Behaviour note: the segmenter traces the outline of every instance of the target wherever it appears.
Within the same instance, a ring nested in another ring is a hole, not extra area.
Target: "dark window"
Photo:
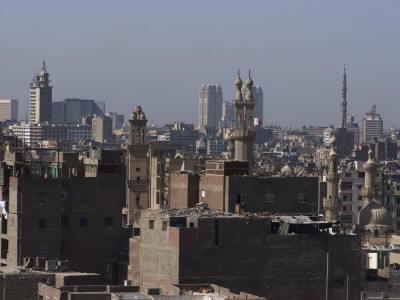
[[[46,194],[44,193],[39,193],[38,196],[38,203],[43,204],[46,202]]]
[[[138,168],[137,166],[136,171],[139,172],[140,170],[139,166]]]
[[[80,218],[80,226],[82,227],[86,227],[87,225],[87,218]]]
[[[88,197],[87,193],[81,193],[81,201],[87,201],[88,199]]]
[[[140,181],[140,177],[137,177],[137,181]]]
[[[362,200],[362,196],[358,196],[358,200]]]
[[[61,226],[69,226],[69,216],[61,216]]]
[[[140,228],[133,228],[133,236],[140,236]]]
[[[149,229],[154,229],[154,220],[149,220]]]
[[[162,221],[162,230],[165,231],[167,230],[167,221]]]
[[[113,225],[113,217],[105,217],[104,226],[108,227],[112,227]]]
[[[45,228],[46,226],[46,220],[44,219],[39,219],[37,223],[37,226],[40,228]]]

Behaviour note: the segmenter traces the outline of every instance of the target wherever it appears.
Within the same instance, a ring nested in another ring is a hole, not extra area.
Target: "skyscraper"
[[[199,97],[199,119],[198,124],[199,128],[204,126],[205,127],[210,127],[214,128],[218,127],[220,121],[222,116],[222,104],[223,98],[222,89],[219,84],[215,85],[211,84],[202,84]]]
[[[4,99],[5,100],[0,100],[0,121],[13,120],[17,121],[18,119],[18,100]]]
[[[365,114],[362,120],[362,124],[361,137],[363,143],[367,143],[374,139],[374,138],[378,138],[382,137],[383,127],[383,121],[379,114],[376,113],[376,105],[373,105],[370,111],[370,112],[365,113]]]
[[[42,71],[38,74],[35,75],[30,85],[30,122],[32,123],[51,122],[52,104],[52,88],[49,84],[50,82],[49,78],[49,74],[46,69],[46,64],[44,60],[43,61]]]
[[[347,94],[346,70],[344,67],[344,70],[342,82],[342,92],[341,111],[341,119],[340,128],[346,128],[347,126],[346,120],[347,112],[347,102],[346,98]]]

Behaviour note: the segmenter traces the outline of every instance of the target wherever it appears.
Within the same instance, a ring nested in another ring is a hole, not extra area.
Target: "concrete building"
[[[358,145],[360,142],[360,132],[358,123],[355,123],[354,120],[354,114],[347,114],[347,118],[346,125],[348,130],[353,132],[354,138],[354,145]]]
[[[200,91],[199,98],[199,110],[198,127],[210,127],[214,128],[218,127],[220,121],[222,116],[222,107],[223,95],[221,86],[218,84],[215,85],[211,84],[203,84]]]
[[[234,144],[234,157],[232,153],[229,155],[236,160],[243,161],[249,161],[251,165],[253,162],[253,150],[256,133],[254,123],[254,108],[255,104],[252,92],[253,85],[253,81],[250,76],[250,71],[249,76],[246,82],[246,86],[247,90],[245,100],[243,100],[242,93],[242,81],[239,75],[235,82],[237,93],[235,101],[235,129],[231,137],[232,141]]]
[[[197,284],[203,282],[213,283],[230,289],[234,292],[241,291],[270,299],[346,299],[346,277],[350,278],[348,287],[349,299],[359,299],[361,280],[361,258],[360,237],[356,235],[330,235],[327,231],[332,224],[328,222],[314,222],[306,217],[265,217],[252,214],[232,216],[201,206],[191,209],[173,210],[158,214],[149,215],[141,219],[141,237],[130,239],[130,270],[128,278],[133,284],[148,288],[159,288],[168,293],[171,284]]]
[[[91,117],[92,139],[97,142],[104,143],[109,143],[113,141],[114,139],[112,132],[112,119],[111,117],[95,115]]]
[[[23,122],[18,125],[12,125],[9,127],[12,134],[28,146],[32,146],[42,144],[43,141],[73,140],[92,140],[92,129],[91,125],[87,124],[56,124],[52,123],[40,124],[27,123]]]
[[[36,123],[51,122],[52,104],[52,86],[50,86],[49,74],[46,69],[46,64],[44,60],[43,61],[42,71],[38,74],[34,75],[34,77],[30,85],[30,123]]]
[[[0,102],[0,122],[3,122],[9,120],[18,121],[18,100],[6,99],[1,99]]]
[[[222,104],[222,116],[220,122],[219,127],[226,128],[232,128],[234,127],[235,113],[235,108],[234,103],[225,101],[223,101]]]
[[[108,113],[104,114],[112,119],[112,130],[119,130],[123,127],[124,123],[124,115],[121,115],[114,112],[106,112]]]
[[[66,99],[63,101],[53,102],[52,111],[52,121],[56,123],[62,122],[75,123],[81,123],[82,117],[89,115],[104,115],[105,111],[105,101],[99,101],[83,99],[74,98],[70,99]]]
[[[367,143],[371,142],[374,138],[380,138],[382,137],[383,129],[383,121],[379,114],[376,113],[376,105],[373,105],[370,112],[366,113],[365,114],[362,120],[361,139],[362,143]]]

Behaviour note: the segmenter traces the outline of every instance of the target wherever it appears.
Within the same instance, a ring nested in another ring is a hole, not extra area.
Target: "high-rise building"
[[[198,124],[199,128],[204,126],[205,127],[210,127],[217,128],[222,116],[222,109],[223,95],[221,86],[218,84],[215,85],[211,84],[202,84],[199,97],[199,119]]]
[[[359,127],[358,123],[355,123],[354,120],[354,114],[347,114],[346,119],[346,124],[348,131],[352,131],[354,135],[354,144],[357,145],[359,144]]]
[[[83,116],[92,115],[104,115],[105,111],[105,101],[100,101],[72,98],[74,99],[66,99],[63,101],[53,102],[52,109],[52,122],[59,122],[80,123]]]
[[[232,128],[233,126],[234,121],[235,117],[235,107],[233,102],[222,101],[222,115],[219,127],[226,128]]]
[[[99,116],[95,115],[92,119],[92,137],[94,141],[102,143],[108,143],[113,142],[114,139],[112,133],[112,119],[111,117],[103,116]]]
[[[13,120],[17,121],[18,119],[18,100],[4,99],[0,101],[0,121]]]
[[[347,126],[346,118],[347,116],[347,99],[346,101],[347,91],[346,70],[344,67],[344,70],[342,82],[342,92],[341,111],[341,119],[340,128],[346,128]]]
[[[367,143],[374,139],[374,138],[378,138],[382,137],[383,127],[383,121],[379,114],[376,113],[376,105],[373,105],[370,112],[365,113],[365,114],[362,120],[362,124],[361,137],[363,143]]]
[[[30,122],[33,123],[51,122],[52,104],[52,86],[50,86],[49,74],[46,69],[46,64],[44,60],[43,61],[42,71],[38,74],[35,75],[30,85]]]
[[[263,123],[263,92],[261,86],[257,85],[252,87],[253,98],[255,103],[254,110],[254,118],[257,122],[257,125],[262,125]],[[242,92],[243,94],[243,98],[247,97],[246,96],[247,91],[247,87],[243,85]]]

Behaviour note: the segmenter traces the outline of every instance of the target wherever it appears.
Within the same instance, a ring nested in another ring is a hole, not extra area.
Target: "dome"
[[[236,81],[235,82],[235,86],[240,87],[244,84],[243,83],[240,77],[237,77]]]
[[[249,76],[246,82],[246,86],[249,88],[251,88],[253,85],[253,81],[251,77]]]
[[[361,209],[359,213],[357,222],[359,226],[377,225],[381,225],[392,226],[393,222],[392,218],[386,208],[385,208],[380,204],[374,200],[367,205]]]
[[[136,106],[134,109],[134,113],[139,114],[142,112],[141,106]]]
[[[334,132],[334,130],[330,127],[326,128],[324,131],[324,135],[330,134]]]
[[[132,112],[130,116],[130,120],[134,120],[137,119],[137,114],[133,112]]]
[[[140,115],[140,120],[146,120],[145,114],[142,112]]]
[[[293,175],[293,171],[292,168],[291,168],[287,165],[285,165],[281,170],[281,175],[287,177],[291,176]]]

